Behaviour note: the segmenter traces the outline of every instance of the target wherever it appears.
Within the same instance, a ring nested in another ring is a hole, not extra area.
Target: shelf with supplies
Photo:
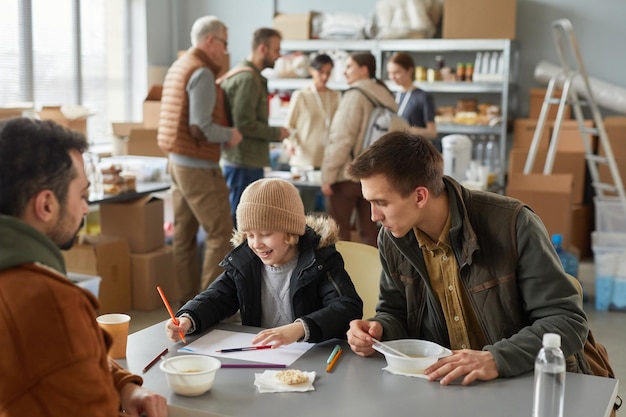
[[[492,93],[497,94],[503,92],[503,86],[501,83],[485,82],[456,82],[437,81],[433,82],[421,81],[415,81],[414,84],[417,88],[430,93],[450,93],[454,94],[463,93],[474,93],[478,94],[487,93]],[[387,86],[393,91],[397,91],[398,87],[392,82],[386,82]]]
[[[447,62],[459,65],[481,61],[480,68],[489,67],[486,71],[476,72],[477,78],[482,74],[482,80],[464,81],[415,81],[415,86],[435,96],[436,103],[444,103],[450,108],[450,102],[456,98],[465,100],[470,95],[476,95],[480,97],[479,101],[499,107],[501,119],[496,125],[437,123],[438,134],[494,135],[499,138],[500,171],[496,173],[497,181],[503,186],[505,179],[506,168],[507,133],[510,119],[517,109],[516,95],[519,63],[519,54],[516,42],[509,39],[399,39],[397,40],[325,40],[281,41],[281,50],[285,53],[297,51],[307,53],[322,51],[369,51],[376,57],[377,76],[381,79],[387,80],[385,68],[388,59],[394,52],[406,52],[413,56],[416,66],[433,67],[435,63],[435,58],[443,57]],[[294,90],[303,88],[311,83],[311,78],[280,78],[268,80],[268,90]],[[329,89],[344,90],[349,87],[342,76],[341,64],[338,72],[328,83]],[[284,118],[270,117],[270,124],[281,127],[284,123]],[[398,91],[397,86],[392,82],[386,81],[391,91]],[[451,64],[450,68],[458,68]]]
[[[437,123],[436,125],[438,133],[445,134],[465,134],[469,135],[490,134],[500,134],[500,126],[498,125],[494,126],[482,125],[456,124],[452,123]]]
[[[272,79],[268,79],[268,90],[292,90],[301,89],[311,85],[313,79],[309,78],[276,78]],[[330,81],[327,83],[327,87],[334,90],[345,90],[350,86],[345,82],[338,82]]]

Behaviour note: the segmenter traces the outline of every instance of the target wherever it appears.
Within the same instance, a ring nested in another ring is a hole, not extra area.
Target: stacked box
[[[170,304],[175,305],[181,301],[181,297],[176,274],[173,253],[171,247],[166,246],[151,252],[142,254],[131,254],[132,292],[132,303],[134,309],[147,311],[159,308],[164,308],[163,303],[156,289],[159,285],[166,295]]]
[[[153,251],[164,246],[164,238],[163,221],[164,211],[163,200],[148,195],[134,200],[116,203],[110,203],[102,204],[100,208],[100,217],[101,231],[103,235],[121,237],[128,241],[131,253],[144,253]]]
[[[125,312],[131,309],[130,255],[127,240],[119,238],[100,236],[85,236],[82,243],[74,245],[69,251],[63,251],[66,267],[69,272],[101,277],[101,282],[99,290],[100,314]]]
[[[446,0],[443,5],[442,37],[447,39],[462,38],[476,39],[480,38],[503,39],[516,39],[516,0]]]
[[[312,20],[319,13],[313,12],[307,12],[309,13],[294,14],[276,13],[273,20],[273,27],[280,32],[284,40],[307,40],[312,38]]]

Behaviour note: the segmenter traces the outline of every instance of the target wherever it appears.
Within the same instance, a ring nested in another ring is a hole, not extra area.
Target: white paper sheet
[[[191,343],[177,350],[183,353],[192,353],[213,356],[219,358],[228,358],[256,362],[275,364],[284,364],[289,366],[312,347],[315,344],[302,342],[298,343],[294,343],[274,349],[266,349],[237,352],[221,353],[217,350],[252,346],[251,341],[255,335],[248,333],[243,333],[220,330],[215,329]]]

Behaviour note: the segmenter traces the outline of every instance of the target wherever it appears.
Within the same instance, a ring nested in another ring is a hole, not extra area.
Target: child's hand
[[[177,342],[181,340],[179,333],[180,330],[184,335],[188,331],[191,326],[191,321],[186,317],[179,317],[178,319],[179,325],[175,325],[171,319],[166,322],[165,327],[166,334],[169,339],[175,342]]]
[[[263,330],[256,335],[252,341],[253,344],[259,344],[263,345],[272,344],[274,349],[282,345],[287,345],[297,341],[305,335],[304,328],[302,322],[295,322],[290,324],[270,329]]]

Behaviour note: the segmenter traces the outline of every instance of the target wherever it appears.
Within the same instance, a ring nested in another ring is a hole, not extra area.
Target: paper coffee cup
[[[110,334],[112,338],[112,344],[108,353],[110,358],[117,359],[121,359],[126,357],[126,350],[129,328],[129,324],[131,317],[125,314],[111,313],[113,314],[107,314],[101,315],[96,318],[99,326]]]

